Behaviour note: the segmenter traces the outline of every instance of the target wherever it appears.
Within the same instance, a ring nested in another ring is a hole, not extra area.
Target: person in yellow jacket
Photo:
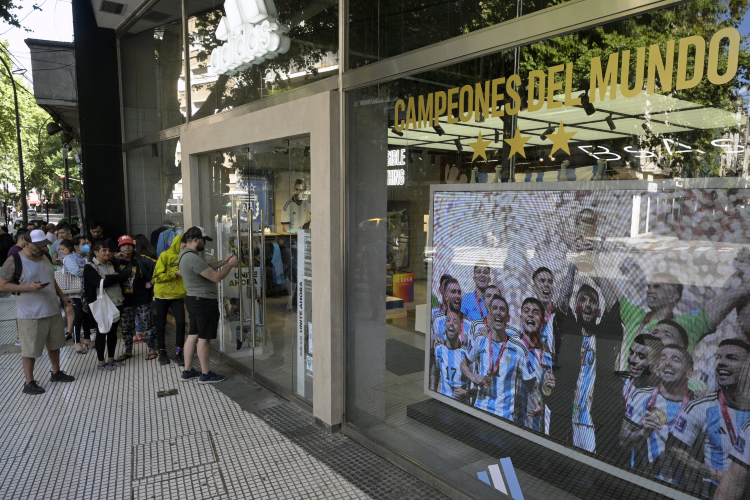
[[[156,306],[156,334],[159,353],[158,359],[161,364],[170,364],[170,359],[167,354],[165,340],[165,330],[168,312],[170,308],[175,321],[176,327],[176,349],[175,360],[180,366],[184,366],[184,359],[182,350],[184,345],[186,328],[184,299],[186,295],[186,289],[178,267],[178,254],[187,246],[183,242],[183,234],[175,236],[169,249],[165,251],[160,255],[155,267],[153,275],[154,287],[154,294]]]

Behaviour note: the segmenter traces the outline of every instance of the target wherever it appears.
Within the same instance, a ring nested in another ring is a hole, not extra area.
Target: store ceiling
[[[557,129],[562,119],[566,132],[578,132],[571,140],[571,146],[582,146],[591,143],[644,135],[645,114],[647,110],[651,129],[656,134],[665,134],[685,132],[694,129],[711,129],[742,125],[744,119],[739,114],[699,105],[665,95],[655,94],[647,95],[643,92],[634,98],[625,98],[619,93],[615,100],[609,100],[608,92],[603,101],[593,103],[596,109],[594,115],[588,116],[581,106],[564,107],[548,110],[546,101],[542,109],[532,112],[522,110],[518,116],[518,125],[523,135],[532,136],[525,147],[552,145],[551,140],[542,140],[539,136],[551,125]],[[389,128],[389,144],[429,149],[456,151],[455,139],[459,137],[465,151],[472,151],[467,143],[475,141],[480,130],[484,140],[495,140],[495,130],[500,130],[501,142],[503,125],[502,118],[487,118],[481,124],[473,121],[447,125],[447,117],[440,117],[440,126],[446,133],[440,137],[432,127],[418,130],[403,130],[403,138],[397,135]],[[616,128],[612,131],[605,120],[611,115]],[[486,149],[491,150],[502,149],[502,145],[494,142]],[[560,95],[555,100],[564,101],[564,96]]]

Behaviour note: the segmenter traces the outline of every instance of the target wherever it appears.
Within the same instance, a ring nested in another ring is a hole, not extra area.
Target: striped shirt
[[[730,458],[746,468],[750,468],[750,446],[748,446],[748,442],[750,439],[750,421],[747,421],[742,427],[737,437],[737,441],[730,452]]]
[[[475,372],[482,376],[486,376],[499,361],[497,373],[492,375],[492,385],[488,387],[484,386],[479,388],[475,407],[515,422],[523,423],[527,405],[526,399],[521,399],[526,392],[518,389],[535,378],[533,367],[526,357],[523,345],[515,337],[508,337],[506,346],[500,360],[500,354],[503,349],[503,342],[491,341],[486,335],[477,337],[470,345],[466,355],[469,362],[475,364]],[[492,345],[492,359],[490,359],[490,341]]]
[[[484,304],[484,296],[477,291],[463,294],[461,306],[461,311],[463,315],[473,321],[482,321],[487,315],[487,310]]]
[[[596,336],[582,336],[581,357],[581,364],[576,386],[574,398],[573,415],[572,419],[574,423],[585,425],[594,425],[593,419],[591,414],[596,376]]]
[[[444,345],[440,345],[435,348],[436,363],[440,371],[440,377],[439,392],[454,399],[456,389],[468,389],[469,385],[469,381],[462,373],[459,366],[466,357],[466,350],[462,348],[455,349],[451,349]]]
[[[689,447],[699,446],[703,456],[703,461],[706,465],[718,470],[726,470],[730,464],[729,455],[733,445],[723,417],[718,396],[719,391],[708,396],[693,401],[686,406],[684,413],[675,424],[673,434],[677,439]],[[727,406],[727,411],[735,431],[744,427],[750,419],[750,410],[736,410]]]
[[[282,211],[281,223],[289,225],[290,229],[300,229],[307,221],[308,216],[311,214],[310,200],[304,200],[298,206],[293,197],[284,204]]]
[[[646,457],[649,464],[653,464],[661,457],[664,452],[669,435],[676,423],[682,407],[683,400],[677,401],[668,400],[657,392],[653,406],[667,413],[667,420],[672,425],[666,425],[657,431],[652,432],[646,440],[645,449],[634,449],[632,466],[642,469],[646,464],[642,462]],[[647,387],[639,389],[633,389],[626,403],[625,420],[633,427],[639,429],[643,428],[643,418],[648,408],[648,404],[655,388],[651,387]]]
[[[523,340],[526,363],[530,365],[531,371],[535,376],[537,383],[533,391],[539,394],[544,381],[545,374],[549,371],[553,365],[551,353],[547,349],[544,343],[542,348],[530,348]],[[544,422],[545,412],[543,411],[536,415],[526,415],[525,421],[525,425],[539,432],[544,432]],[[529,399],[532,395],[532,389],[525,384],[522,388],[523,394],[523,399]],[[540,396],[540,394],[535,395]]]

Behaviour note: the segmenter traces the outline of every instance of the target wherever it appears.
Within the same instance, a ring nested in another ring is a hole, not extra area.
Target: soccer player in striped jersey
[[[461,341],[460,336],[462,327],[460,313],[449,311],[445,323],[445,343],[435,347],[435,355],[437,370],[432,374],[430,384],[431,389],[462,402],[468,402],[469,396],[469,380],[462,374],[460,366],[466,355],[467,344]]]
[[[530,393],[537,380],[527,361],[524,347],[518,338],[509,336],[506,329],[509,318],[509,309],[506,299],[494,295],[490,301],[486,327],[479,330],[479,335],[471,342],[465,359],[461,364],[462,374],[479,387],[475,407],[520,424],[524,423],[528,402],[524,395]],[[476,364],[474,372],[469,365]],[[526,391],[521,388],[525,385],[529,386]]]
[[[439,290],[438,288],[439,299],[433,296],[432,319],[441,314],[445,314],[448,308],[446,297],[446,291],[445,287],[448,280],[452,278],[452,276],[448,274],[443,274],[440,279]]]
[[[659,378],[656,373],[656,369],[661,359],[661,352],[664,346],[663,342],[656,336],[649,334],[641,334],[636,337],[629,350],[628,363],[629,370],[626,375],[623,386],[623,395],[626,402],[634,390],[645,387],[654,387],[658,384]]]
[[[528,370],[535,374],[536,380],[532,391],[526,395],[528,402],[528,407],[524,425],[540,432],[544,432],[547,428],[545,424],[545,408],[542,391],[548,396],[554,387],[555,379],[552,373],[552,357],[548,347],[542,340],[541,333],[544,311],[544,307],[541,301],[533,297],[527,297],[522,303],[520,319],[521,340],[526,350],[526,362],[529,366]]]
[[[730,451],[738,442],[740,429],[750,420],[750,407],[739,389],[740,378],[750,361],[750,344],[739,338],[721,340],[716,355],[716,380],[720,388],[718,392],[696,400],[687,405],[683,414],[678,418],[667,444],[668,459],[662,468],[662,475],[671,478],[676,483],[687,488],[694,493],[713,498],[717,486],[722,476],[729,468],[731,461],[729,457]]]
[[[480,261],[475,264],[473,272],[473,278],[476,289],[472,292],[466,294],[462,297],[461,310],[465,317],[473,321],[483,321],[487,315],[487,311],[484,298],[485,292],[491,281],[491,271],[488,262]]]
[[[669,344],[662,349],[658,368],[661,380],[658,386],[635,389],[626,401],[626,408],[620,434],[620,447],[631,450],[631,466],[659,477],[659,461],[663,454],[668,437],[674,426],[693,397],[688,388],[688,380],[692,374],[694,363],[692,357],[685,347],[675,344]]]
[[[730,452],[730,456],[731,464],[727,473],[723,474],[714,500],[741,500],[750,498],[750,443],[750,422],[746,422],[741,430],[736,443]]]

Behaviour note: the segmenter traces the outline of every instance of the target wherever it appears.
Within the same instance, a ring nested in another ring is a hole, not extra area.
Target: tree
[[[21,5],[14,4],[12,0],[0,0],[0,20],[9,25],[18,28],[24,29],[21,24],[21,22],[13,11],[19,9]],[[41,8],[35,3],[32,8],[35,10],[41,10]]]

